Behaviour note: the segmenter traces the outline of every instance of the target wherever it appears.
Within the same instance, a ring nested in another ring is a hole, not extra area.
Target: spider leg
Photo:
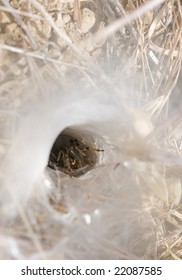
[[[56,164],[58,165],[60,162],[61,157],[62,153],[62,151],[60,151],[59,150],[58,155],[56,159]]]
[[[84,149],[80,149],[80,148],[76,146],[75,149],[76,150],[84,157],[88,156],[86,154],[86,153],[83,152]],[[83,159],[84,158],[79,159],[82,161]]]
[[[72,171],[70,163],[69,155],[67,153],[65,156],[65,162],[66,166],[64,166],[68,169],[69,173],[68,173],[71,178],[72,176]]]
[[[79,155],[77,155],[72,149],[70,151],[70,155],[74,158],[77,164],[78,166],[79,164],[79,168],[82,168],[83,157],[79,157]],[[79,148],[77,151],[79,151],[80,152]]]
[[[104,150],[103,149],[99,149],[92,147],[85,147],[84,149],[88,151],[93,151],[91,152],[95,151],[100,152],[104,152]]]

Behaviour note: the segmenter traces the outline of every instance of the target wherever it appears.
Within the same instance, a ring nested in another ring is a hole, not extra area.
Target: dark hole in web
[[[52,147],[49,158],[48,163],[48,167],[55,170],[63,172],[71,177],[79,177],[83,175],[89,171],[93,169],[97,162],[97,154],[103,150],[98,149],[93,146],[93,143],[89,143],[85,144],[82,140],[85,139],[82,132],[82,137],[78,137],[79,133],[76,133],[72,130],[67,129],[59,134]]]

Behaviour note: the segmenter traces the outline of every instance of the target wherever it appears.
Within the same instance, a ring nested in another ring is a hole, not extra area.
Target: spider
[[[95,165],[97,157],[96,152],[102,152],[105,150],[99,149],[95,149],[97,148],[87,146],[75,138],[70,136],[66,136],[70,138],[68,142],[68,138],[66,142],[64,140],[58,145],[52,149],[49,160],[48,165],[50,168],[61,171],[67,174],[71,177],[74,176],[74,177],[78,177],[82,175],[92,168]]]

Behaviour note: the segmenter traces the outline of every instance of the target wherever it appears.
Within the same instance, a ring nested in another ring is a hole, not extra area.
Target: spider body
[[[102,151],[104,150],[97,149],[93,147],[90,147],[86,145],[77,139],[71,136],[67,135],[62,135],[62,140],[60,137],[59,141],[55,142],[55,144],[52,149],[49,160],[48,165],[50,168],[61,171],[69,175],[71,176],[69,177],[75,176],[73,177],[78,177],[84,174],[88,171],[91,170],[94,165],[95,165],[97,160],[97,156],[96,152]]]

